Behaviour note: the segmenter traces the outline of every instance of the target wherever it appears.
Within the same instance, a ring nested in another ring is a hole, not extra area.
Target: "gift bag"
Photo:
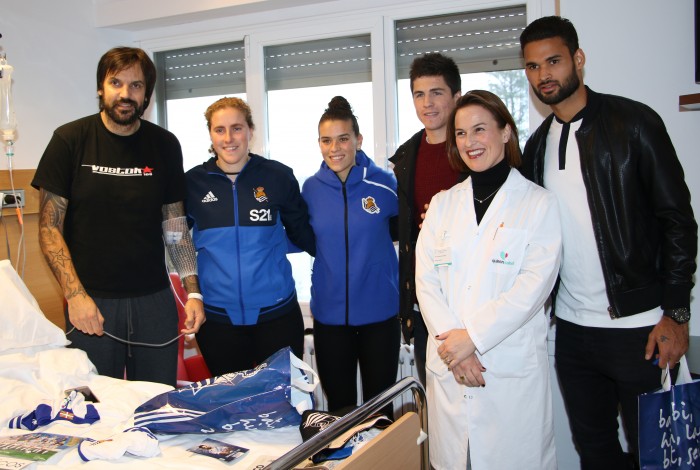
[[[662,375],[662,390],[645,394],[639,396],[639,447],[640,465],[642,470],[672,469],[700,469],[700,381],[694,381],[690,376],[685,356],[684,355],[679,363],[678,377],[675,384],[671,384],[670,374],[668,368]]]
[[[302,412],[313,407],[313,391],[318,383],[317,375],[309,366],[294,355],[288,346],[278,351],[254,369],[214,377],[158,395],[139,406],[134,414],[134,425],[148,428],[151,432],[166,434],[228,432],[255,429],[272,429],[288,426],[299,426]]]

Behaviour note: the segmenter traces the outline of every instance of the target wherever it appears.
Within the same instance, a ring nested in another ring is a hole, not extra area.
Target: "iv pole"
[[[0,134],[3,140],[8,164],[8,172],[10,181],[11,193],[17,201],[13,178],[13,170],[14,144],[17,137],[16,130],[17,126],[12,97],[12,74],[14,67],[7,63],[5,52],[0,51]],[[26,261],[26,252],[24,249],[24,236],[23,213],[21,204],[17,204],[15,208],[20,228],[20,237],[18,242],[16,271],[20,272],[19,265],[22,259],[21,277],[23,277],[24,270],[23,268]],[[0,209],[2,206],[2,201],[0,201]],[[9,248],[8,250],[8,257],[10,257]]]
[[[12,74],[14,67],[7,63],[5,52],[0,51],[0,130],[2,134],[2,139],[5,143],[6,156],[10,157],[14,155],[13,146],[16,139],[16,129],[17,125],[12,98]]]

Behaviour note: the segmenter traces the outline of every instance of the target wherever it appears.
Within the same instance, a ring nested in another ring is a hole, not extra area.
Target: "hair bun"
[[[352,109],[350,104],[344,97],[340,96],[336,96],[328,103],[328,110],[346,110],[352,113]]]
[[[324,112],[319,122],[319,126],[325,121],[334,120],[347,121],[351,121],[353,131],[356,136],[360,135],[359,125],[349,102],[343,96],[336,96],[328,103],[328,107]]]

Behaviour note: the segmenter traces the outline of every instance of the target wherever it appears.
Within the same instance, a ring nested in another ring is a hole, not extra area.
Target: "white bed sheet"
[[[35,300],[7,260],[1,260],[0,265],[0,374],[0,436],[25,433],[29,431],[9,429],[9,419],[33,410],[41,403],[51,404],[63,398],[65,390],[87,385],[100,401],[95,404],[101,419],[92,424],[78,425],[61,420],[39,428],[35,432],[46,432],[98,439],[106,439],[132,426],[134,410],[145,401],[173,388],[162,384],[147,382],[133,382],[100,376],[83,351],[64,347],[68,342],[60,329],[45,318]],[[85,469],[164,469],[221,468],[248,469],[281,455],[302,442],[298,427],[287,427],[280,429],[199,435],[159,436],[160,455],[150,458],[135,457],[128,454],[114,461],[100,460],[82,462],[76,449],[54,457],[47,463],[41,463],[38,468]],[[249,448],[248,454],[232,463],[221,462],[213,458],[191,453],[187,449],[201,443],[206,437]]]
[[[100,402],[94,404],[100,415],[100,420],[90,425],[86,424],[77,425],[66,421],[56,421],[35,431],[99,439],[106,439],[133,425],[133,411],[141,404],[156,395],[173,389],[166,385],[149,382],[131,382],[98,375],[82,350],[52,347],[22,353],[0,354],[0,436],[23,434],[29,431],[9,429],[8,423],[11,418],[35,409],[39,403],[51,403],[61,397],[66,389],[88,385]],[[37,463],[37,469],[67,469],[76,470],[109,469],[123,470],[162,469],[260,469],[303,442],[297,426],[271,430],[256,430],[243,432],[158,436],[161,453],[155,457],[145,458],[127,454],[115,460],[98,460],[83,462],[75,449],[54,457],[48,462]],[[231,464],[187,451],[208,438],[251,449],[246,455]]]
[[[7,423],[13,417],[31,410],[41,403],[50,403],[62,397],[65,389],[88,385],[100,402],[95,404],[101,418],[96,423],[78,425],[65,421],[56,421],[35,431],[47,432],[99,439],[106,439],[133,425],[133,411],[142,403],[156,395],[167,391],[172,388],[162,384],[147,382],[132,382],[98,375],[83,351],[67,348],[53,348],[35,351],[0,355],[0,395],[2,402],[0,409],[0,436],[24,433],[28,431],[9,429]],[[151,458],[136,457],[128,454],[114,461],[99,460],[83,463],[75,449],[53,459],[48,463],[42,463],[40,468],[82,469],[101,468],[137,469],[252,468],[281,455],[302,442],[297,426],[265,431],[259,430],[227,433],[205,434],[191,434],[172,436],[158,436],[161,454]],[[221,462],[214,459],[186,451],[206,438],[211,438],[251,449],[246,456],[232,463]]]

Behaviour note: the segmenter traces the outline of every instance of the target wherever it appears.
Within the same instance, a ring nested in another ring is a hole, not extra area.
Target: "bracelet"
[[[203,302],[203,295],[200,293],[196,293],[192,292],[194,293],[188,293],[188,300],[191,299],[197,299]]]

